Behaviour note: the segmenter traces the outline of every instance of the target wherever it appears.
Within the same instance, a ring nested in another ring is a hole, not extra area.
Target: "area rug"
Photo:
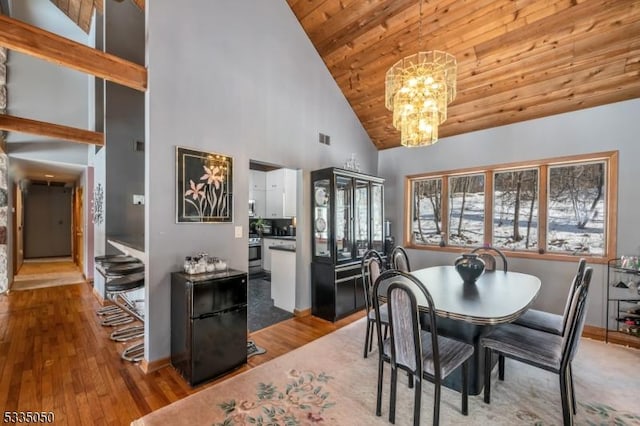
[[[245,425],[388,425],[389,389],[389,368],[386,364],[382,417],[375,417],[377,356],[375,352],[366,359],[362,358],[362,347],[366,324],[363,319],[280,357],[151,413],[135,421],[132,425],[209,425],[222,426]],[[440,422],[444,425],[562,425],[562,413],[557,375],[507,359],[505,382],[497,381],[497,368],[493,372],[491,404],[484,404],[481,395],[469,397],[469,416],[460,414],[460,393],[444,388],[442,392]],[[573,367],[578,407],[575,425],[640,425],[638,411],[640,351],[586,339],[582,339]],[[406,387],[406,376],[401,374],[397,398],[396,425],[411,425],[413,418],[413,390]],[[431,424],[433,401],[433,385],[427,382],[423,386],[421,424]]]

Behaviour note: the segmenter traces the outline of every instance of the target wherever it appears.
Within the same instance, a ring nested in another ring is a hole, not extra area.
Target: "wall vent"
[[[134,151],[143,152],[144,152],[144,143],[145,142],[136,140],[135,142],[134,140]]]
[[[319,143],[327,145],[330,145],[330,136],[322,133],[319,133]]]

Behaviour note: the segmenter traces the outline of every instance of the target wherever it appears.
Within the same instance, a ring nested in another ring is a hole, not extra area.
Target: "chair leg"
[[[468,415],[468,376],[469,364],[470,360],[468,359],[463,363],[462,368],[462,414],[466,416]]]
[[[573,379],[571,363],[568,367],[569,383],[571,391],[570,396],[571,394],[571,399],[572,407],[574,415],[577,414],[577,410],[575,394],[575,388]]]
[[[504,355],[500,354],[498,355],[499,373],[499,379],[500,381],[504,381],[505,369],[505,359]]]
[[[396,401],[397,379],[397,368],[392,364],[391,371],[391,386],[390,397],[389,420],[390,423],[395,424],[395,407]]]
[[[414,426],[419,426],[420,424],[421,403],[422,383],[421,377],[416,376],[415,380],[414,401]]]
[[[439,425],[440,398],[441,392],[441,384],[438,382],[435,383],[434,392],[434,404],[433,421],[433,425]]]
[[[377,395],[376,408],[376,416],[381,416],[381,404],[382,398],[383,376],[383,361],[381,356],[379,356],[378,371]]]
[[[388,335],[388,327],[385,323],[384,332],[383,338],[386,339],[387,339]]]
[[[373,351],[372,350],[373,343],[374,337],[373,326],[372,328],[369,337],[369,352]],[[377,328],[377,325],[376,326]]]
[[[371,321],[367,320],[366,333],[365,337],[364,350],[364,358],[367,358],[368,353],[367,348],[369,344],[369,336],[371,332]]]
[[[572,410],[570,406],[569,396],[569,392],[567,380],[568,375],[566,371],[561,370],[559,373],[560,388],[562,405],[563,418],[563,422],[564,426],[570,426],[573,424],[572,419]]]
[[[484,355],[485,357],[484,380],[484,403],[490,403],[491,369],[491,364],[492,350],[486,346]]]
[[[410,389],[414,387],[414,378],[413,374],[409,373],[408,374],[408,386]]]

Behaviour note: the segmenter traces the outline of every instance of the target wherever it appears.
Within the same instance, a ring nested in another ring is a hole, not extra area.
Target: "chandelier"
[[[404,58],[395,63],[386,73],[385,92],[385,107],[393,112],[393,126],[401,132],[401,145],[409,147],[426,146],[435,143],[438,139],[438,126],[447,119],[447,105],[455,99],[456,93],[456,80],[457,64],[454,56],[445,52],[435,50],[416,53]],[[422,1],[420,7],[420,24],[418,42],[420,44],[422,20]]]

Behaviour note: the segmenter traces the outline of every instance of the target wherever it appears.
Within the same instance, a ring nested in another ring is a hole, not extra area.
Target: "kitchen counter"
[[[147,260],[144,245],[144,236],[125,236],[115,235],[113,236],[107,236],[107,242],[112,246],[124,254],[138,258],[141,261],[146,264]]]
[[[295,252],[296,250],[296,246],[292,244],[288,245],[281,245],[273,246],[269,247],[269,249],[274,250],[286,251],[291,252]]]
[[[274,246],[272,254],[271,289],[271,295],[274,302],[274,306],[287,311],[293,313],[295,308],[296,286],[296,257],[295,248],[287,249],[283,249],[284,246]]]
[[[267,235],[263,235],[263,239],[274,239],[279,240],[296,241],[296,236],[277,236]]]

